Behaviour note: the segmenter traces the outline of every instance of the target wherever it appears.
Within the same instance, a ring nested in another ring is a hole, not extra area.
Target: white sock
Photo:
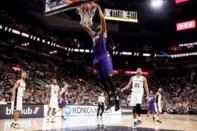
[[[134,122],[137,122],[137,120],[138,119],[134,118]]]
[[[138,119],[138,121],[141,121],[141,116],[139,116]]]
[[[159,118],[160,117],[156,116],[156,120],[159,120]]]

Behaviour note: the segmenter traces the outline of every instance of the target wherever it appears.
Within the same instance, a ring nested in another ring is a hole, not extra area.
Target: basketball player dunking
[[[21,123],[20,125],[18,121],[21,114],[23,102],[23,97],[25,92],[26,86],[25,78],[26,80],[27,76],[27,75],[24,71],[21,75],[21,79],[17,80],[17,81],[14,86],[12,92],[11,104],[13,112],[14,120],[14,122],[12,122],[11,127],[16,128],[22,128],[22,127]]]
[[[55,118],[56,110],[58,107],[58,98],[60,93],[59,88],[59,86],[57,84],[57,80],[55,79],[53,79],[51,85],[46,86],[48,89],[49,87],[50,93],[49,108],[47,114],[47,121],[55,122]],[[51,112],[52,109],[52,114]],[[52,115],[52,119],[51,117]]]
[[[147,80],[144,76],[140,75],[142,74],[142,69],[140,68],[138,68],[136,72],[137,72],[137,75],[133,76],[134,77],[131,77],[129,82],[125,87],[121,89],[121,92],[130,88],[132,88],[131,100],[130,105],[131,106],[133,107],[133,111],[134,125],[134,129],[141,126],[141,106],[144,93],[144,89],[145,89],[147,97],[148,99],[149,97],[149,91],[148,87]],[[138,118],[137,116],[138,114]]]
[[[59,113],[57,112],[61,111],[61,115],[62,119],[66,120],[66,118],[64,116],[64,109],[67,103],[68,103],[67,98],[68,91],[67,93],[69,85],[65,82],[63,82],[64,86],[65,87],[61,88],[59,101],[58,105],[60,109],[61,110],[59,110],[55,113]]]
[[[156,119],[155,117],[157,123],[162,123],[159,119],[160,112],[161,114],[162,112],[161,102],[162,96],[162,88],[159,88],[155,96],[155,107],[156,117],[155,115]]]
[[[94,56],[93,65],[97,72],[97,74],[101,82],[104,87],[104,89],[108,95],[108,109],[113,105],[115,104],[115,100],[116,98],[115,94],[116,90],[113,82],[111,76],[112,78],[113,72],[113,67],[111,57],[107,50],[106,46],[107,42],[107,33],[106,22],[104,18],[104,15],[99,5],[92,3],[91,5],[96,7],[98,10],[100,18],[100,25],[98,26],[96,31],[94,31],[87,25],[82,25],[83,27],[86,31],[92,38],[93,42],[93,50]],[[116,102],[117,104],[115,109],[116,111],[119,110],[119,102]],[[111,95],[110,93],[111,91]]]

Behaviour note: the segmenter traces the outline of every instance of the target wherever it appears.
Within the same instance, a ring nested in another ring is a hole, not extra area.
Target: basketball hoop
[[[80,16],[80,24],[83,26],[92,26],[93,24],[93,18],[95,14],[96,10],[96,8],[90,8],[92,7],[88,5],[83,5],[77,8],[77,12]],[[87,7],[89,6],[89,8]]]

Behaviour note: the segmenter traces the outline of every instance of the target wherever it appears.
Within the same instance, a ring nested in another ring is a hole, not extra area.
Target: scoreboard
[[[137,12],[131,11],[120,10],[112,9],[105,9],[104,12],[105,18],[106,20],[119,21],[127,22],[138,23],[138,19]]]

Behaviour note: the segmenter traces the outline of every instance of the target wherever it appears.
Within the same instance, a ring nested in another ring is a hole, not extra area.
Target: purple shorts
[[[148,107],[148,112],[155,112],[154,104],[149,104]]]
[[[59,108],[63,108],[67,105],[66,104],[65,100],[62,101],[58,100],[58,106]]]
[[[94,66],[94,67],[96,70],[97,74],[99,78],[103,78],[110,77],[113,73],[113,66],[111,56],[108,54],[105,55],[97,57],[95,57],[93,62]]]

